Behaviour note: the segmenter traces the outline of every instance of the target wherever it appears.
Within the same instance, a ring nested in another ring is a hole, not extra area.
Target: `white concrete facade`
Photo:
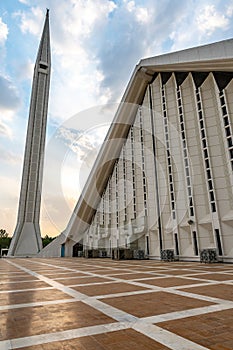
[[[86,232],[83,245],[89,248],[106,249],[109,256],[113,247],[133,247],[145,252],[149,258],[160,258],[160,249],[172,249],[181,260],[199,259],[200,250],[207,248],[217,248],[218,260],[233,261],[233,211],[232,171],[233,167],[232,126],[233,90],[233,80],[223,89],[220,93],[213,74],[209,73],[202,85],[197,88],[190,72],[178,88],[174,72],[164,85],[160,73],[148,88],[144,100],[130,129],[129,135],[122,149],[120,157],[109,180],[90,227]],[[158,201],[161,223],[161,239],[159,234],[158,209]],[[152,139],[154,133],[156,148],[154,157]],[[156,190],[156,176],[158,183],[158,194]],[[154,110],[150,111],[150,102]],[[157,165],[155,176],[155,161]]]
[[[82,242],[84,251],[111,257],[116,249],[122,248],[132,252],[131,256],[137,257],[141,251],[146,258],[161,259],[161,250],[173,250],[175,258],[182,260],[199,260],[202,249],[215,249],[218,261],[233,262],[233,130],[233,39],[222,42],[142,60],[135,69],[94,167],[63,236],[66,255],[72,255],[72,249],[76,242]],[[54,240],[51,255],[60,255],[60,248]]]

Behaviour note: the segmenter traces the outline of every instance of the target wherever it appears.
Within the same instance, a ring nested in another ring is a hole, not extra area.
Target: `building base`
[[[34,223],[26,222],[21,225],[17,226],[7,255],[9,257],[13,256],[18,257],[35,257],[42,248],[42,242],[40,234],[36,228]]]

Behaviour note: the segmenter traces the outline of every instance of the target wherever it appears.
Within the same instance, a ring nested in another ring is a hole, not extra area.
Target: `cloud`
[[[54,235],[53,225],[60,233],[64,228],[64,222],[67,222],[71,215],[75,205],[89,174],[98,153],[100,145],[102,144],[104,136],[106,132],[106,126],[101,126],[85,131],[75,129],[62,126],[57,131],[53,138],[49,141],[48,146],[45,164],[45,170],[43,184],[43,210],[44,214],[43,219],[44,223]]]
[[[50,108],[52,118],[57,121],[63,121],[72,115],[97,103],[102,104],[112,101],[119,101],[132,71],[140,59],[147,56],[153,56],[164,52],[192,46],[210,41],[211,35],[218,30],[226,30],[230,24],[230,16],[233,10],[231,2],[226,0],[221,8],[217,5],[222,2],[214,0],[211,5],[205,0],[186,1],[182,0],[165,0],[161,1],[149,0],[120,0],[116,1],[106,0],[60,0],[58,4],[51,0],[25,0],[31,7],[16,13],[20,20],[20,27],[23,33],[30,33],[39,39],[41,32],[45,14],[45,8],[49,7],[50,11],[53,76],[51,81]]]
[[[229,20],[224,13],[217,11],[214,5],[207,5],[205,6],[204,6],[200,14],[197,16],[196,21],[198,29],[200,30],[202,34],[211,35],[216,29],[220,28],[224,30],[227,29],[227,28],[229,24]]]
[[[29,0],[17,0],[21,3],[27,5],[29,5],[30,1],[29,3]]]
[[[64,127],[59,128],[58,132],[56,137],[62,139],[66,147],[70,150],[76,155],[76,159],[81,162],[84,161],[90,167],[91,167],[97,155],[97,151],[102,143],[107,130],[107,126],[100,125],[100,126],[90,130],[84,131],[77,130]]]
[[[26,62],[22,62],[22,63],[19,62],[15,69],[15,72],[16,76],[19,80],[20,81],[28,80],[32,80],[33,76],[34,64],[31,60],[27,60]]]
[[[175,1],[165,0],[161,1],[147,0],[136,1],[130,0],[113,1],[109,0],[79,0],[60,0],[58,6],[51,0],[41,0],[39,5],[38,0],[31,0],[31,6],[26,11],[16,12],[20,19],[20,28],[25,33],[29,32],[39,39],[43,24],[46,6],[50,8],[52,56],[52,66],[53,70],[50,93],[50,110],[52,119],[58,123],[68,118],[78,112],[95,105],[119,101],[135,66],[141,58],[160,54],[166,51],[188,47],[206,41],[213,31],[226,28],[229,19],[226,14],[231,12],[230,2],[222,9],[218,9],[213,5],[206,5],[205,1],[196,0],[188,2],[184,0]]]
[[[50,8],[50,13],[52,56],[52,70],[49,109],[49,130],[68,119],[73,115],[90,107],[107,103],[111,101],[119,101],[125,89],[126,85],[135,66],[141,58],[160,54],[197,45],[224,39],[232,36],[232,19],[233,11],[232,0],[221,1],[217,0],[162,0],[61,0],[57,2],[53,0],[20,0],[20,12],[16,7],[14,26],[18,25],[21,32],[14,32],[9,21],[9,33],[16,34],[10,47],[5,46],[4,53],[10,55],[1,66],[1,70],[8,66],[8,74],[0,78],[0,90],[4,92],[0,96],[0,110],[3,116],[0,126],[0,134],[8,137],[13,134],[5,121],[10,119],[20,102],[17,90],[8,78],[9,74],[20,83],[20,97],[25,96],[27,88],[30,94],[29,81],[24,82],[31,76],[33,63],[26,60],[30,57],[35,57],[41,34],[44,21],[46,7]],[[72,168],[79,164],[81,176],[85,177],[96,155],[98,148],[97,141],[102,139],[96,134],[92,135],[84,131],[107,122],[111,122],[114,115],[113,110],[103,121],[101,112],[96,114],[94,110],[77,116],[76,123],[77,129],[67,124],[61,132],[60,137],[69,155],[63,166]],[[57,197],[52,201],[51,208],[59,207],[56,219],[62,221],[62,205]],[[8,28],[5,23],[1,20],[3,32],[0,28],[0,36],[3,44],[7,38]],[[54,169],[49,189],[53,194],[58,192],[52,188],[55,177],[59,175]],[[22,133],[14,132],[18,139],[23,135],[21,121],[19,118],[18,123],[14,124]],[[14,55],[12,47],[16,46],[14,39],[21,50],[20,56]],[[70,189],[69,195],[73,206],[72,188]],[[57,155],[60,150],[55,149],[53,156]],[[20,111],[25,118],[28,112]],[[51,173],[50,163],[47,171]],[[64,178],[69,177],[64,171]],[[74,179],[78,176],[76,171]],[[15,60],[13,64],[13,55]]]
[[[231,1],[225,1],[223,6],[219,1],[215,1],[210,6],[208,2],[198,0],[194,3],[192,1],[189,5],[189,10],[180,17],[180,21],[176,26],[169,36],[170,39],[173,43],[171,47],[171,51],[174,51],[191,47],[198,45],[207,44],[216,41],[225,39],[232,36],[232,15],[233,13]]]
[[[7,24],[6,24],[3,22],[1,16],[0,18],[0,45],[4,45],[7,39],[8,33],[8,28]]]
[[[1,137],[4,136],[2,137],[12,138],[12,129],[0,120],[0,133]]]
[[[2,147],[0,147],[0,160],[5,162],[13,164],[20,163],[22,162],[22,159],[19,155],[15,154],[8,150]],[[0,129],[0,134],[1,132],[1,127]]]
[[[6,199],[2,204],[0,200],[1,208],[0,215],[1,227],[1,228],[6,229],[7,232],[12,236],[14,232],[16,217],[16,210],[15,205],[14,205],[12,200],[9,200],[9,198],[6,198]],[[6,207],[4,207],[4,205],[9,205]],[[7,199],[7,204],[6,202]]]
[[[106,28],[101,31],[99,40],[93,41],[91,47],[94,52],[99,62],[98,67],[104,77],[101,83],[101,89],[109,89],[109,97],[111,101],[119,100],[123,93],[126,83],[129,79],[132,71],[141,58],[148,56],[152,56],[162,52],[163,42],[169,38],[169,35],[176,27],[183,13],[187,7],[187,1],[172,2],[167,0],[160,2],[149,0],[140,3],[144,5],[137,5],[136,1],[125,1],[121,2],[108,23]]]
[[[149,10],[145,7],[136,6],[135,1],[131,1],[133,0],[129,1],[124,1],[125,4],[128,11],[133,13],[135,16],[136,20],[140,23],[145,23],[149,22],[150,19]]]
[[[114,10],[116,6],[113,1],[102,0],[94,1],[81,1],[77,2],[71,1],[61,2],[56,16],[53,20],[56,28],[53,38],[53,51],[55,55],[56,64],[60,69],[56,71],[57,79],[54,94],[52,92],[51,98],[56,95],[62,103],[58,104],[52,102],[52,107],[55,115],[66,118],[95,104],[97,100],[99,104],[105,103],[108,99],[108,88],[104,89],[100,88],[101,82],[104,78],[102,71],[98,69],[98,59],[93,51],[89,49],[90,40],[95,36],[98,41],[99,32],[104,25],[108,22],[108,17]],[[64,85],[69,90],[69,94],[64,99]],[[62,22],[60,17],[64,17]]]
[[[16,182],[15,179],[14,175],[10,174],[6,174],[8,175],[0,175],[0,183],[2,184],[0,194],[0,208],[1,206],[0,215],[1,228],[3,228],[7,230],[10,234],[12,234],[15,227],[16,219],[16,215],[18,199],[19,189],[19,182]]]
[[[44,234],[48,234],[51,236],[56,236],[60,234],[64,230],[69,219],[71,215],[77,199],[73,198],[65,198],[66,206],[64,203],[64,197],[63,199],[59,196],[53,193],[49,193],[51,194],[42,197],[41,220],[40,226],[42,233],[42,237]]]
[[[38,36],[41,32],[41,28],[44,18],[44,13],[41,8],[37,6],[38,7],[31,7],[31,8],[30,12],[19,11],[14,13],[14,17],[19,17],[20,19],[20,28],[21,30],[24,34],[28,32],[34,35]],[[37,20],[34,19],[36,18]]]
[[[226,15],[230,17],[232,17],[233,15],[233,4],[231,4],[228,6],[227,7]]]
[[[54,78],[51,82],[50,107],[52,118],[57,121],[61,121],[82,110],[96,104],[97,99],[100,103],[105,103],[108,99],[108,90],[100,89],[100,85],[103,78],[102,72],[97,67],[98,61],[94,54],[90,53],[87,47],[89,38],[108,20],[108,16],[114,11],[116,5],[113,1],[105,0],[76,1],[72,0],[63,0],[59,1],[59,6],[55,5],[53,1],[45,1],[41,0],[39,8],[37,1],[32,1],[35,5],[28,10],[15,13],[20,20],[20,28],[23,33],[30,33],[38,37],[41,32],[45,13],[40,9],[44,6],[50,8],[51,35],[52,53],[53,60],[52,65]],[[64,95],[64,86],[69,93]]]
[[[11,139],[13,135],[13,125],[9,126],[9,122],[11,123],[17,109],[20,107],[21,103],[17,89],[9,79],[0,75],[0,92],[1,90],[0,99],[0,135],[6,138],[7,138]]]
[[[0,92],[1,90],[0,99],[0,109],[7,110],[16,110],[20,105],[20,99],[16,88],[13,84],[9,79],[2,76],[0,76]]]

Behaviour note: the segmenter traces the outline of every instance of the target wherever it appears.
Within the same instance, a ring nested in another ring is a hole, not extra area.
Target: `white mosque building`
[[[135,68],[93,168],[65,231],[54,241],[40,252],[39,256],[66,256],[109,257],[117,259],[146,258],[151,259],[194,260],[212,259],[225,262],[233,262],[233,78],[233,39],[141,60]]]

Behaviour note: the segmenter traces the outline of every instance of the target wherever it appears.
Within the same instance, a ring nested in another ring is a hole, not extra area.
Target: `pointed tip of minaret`
[[[38,63],[39,61],[48,62],[46,63],[50,64],[50,43],[49,24],[49,10],[47,7],[46,11],[46,15],[43,30],[41,38],[39,47],[36,62]]]

